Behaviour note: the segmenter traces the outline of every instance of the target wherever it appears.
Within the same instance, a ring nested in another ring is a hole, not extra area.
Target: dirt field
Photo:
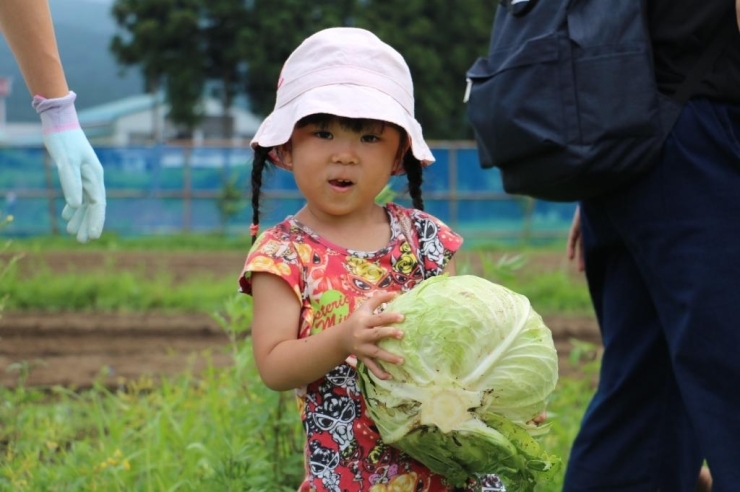
[[[215,366],[227,366],[230,362],[227,337],[208,315],[197,314],[175,315],[149,314],[133,315],[58,313],[20,313],[6,312],[0,320],[0,385],[16,386],[22,368],[30,369],[26,385],[48,385],[59,384],[78,387],[89,386],[96,377],[101,377],[106,384],[113,385],[121,378],[134,378],[144,374],[155,375],[179,373],[190,367],[196,371],[203,369],[209,358]],[[176,280],[207,272],[216,275],[227,275],[238,271],[245,255],[239,253],[176,253],[166,255],[160,252],[124,253],[76,253],[64,252],[44,255],[45,262],[54,273],[72,269],[79,272],[88,269],[142,269],[154,273],[166,268]],[[565,362],[571,347],[568,340],[574,338],[598,344],[600,340],[592,317],[555,316],[544,319],[552,331],[561,357],[561,374],[578,373],[575,369]],[[528,268],[560,268],[565,260],[559,253],[529,256]],[[23,261],[22,265],[33,265],[34,261]]]

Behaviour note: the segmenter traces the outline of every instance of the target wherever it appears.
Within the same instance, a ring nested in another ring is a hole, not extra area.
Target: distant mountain
[[[69,86],[78,94],[77,108],[82,109],[142,92],[143,86],[142,78],[135,67],[127,70],[123,76],[109,49],[110,42],[117,28],[110,12],[112,0],[50,0],[54,20],[57,39]],[[8,122],[28,121],[37,121],[38,117],[31,107],[31,99],[18,68],[5,41],[0,38],[0,76],[11,76],[13,80],[13,92],[6,102]]]

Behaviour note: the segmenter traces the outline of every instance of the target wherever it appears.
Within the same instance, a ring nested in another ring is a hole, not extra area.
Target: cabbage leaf
[[[384,442],[400,449],[435,472],[446,476],[451,483],[460,485],[475,474],[497,473],[511,491],[532,491],[537,481],[551,477],[560,467],[560,460],[546,453],[537,439],[548,427],[527,424],[542,411],[557,382],[558,360],[551,333],[525,297],[480,277],[470,275],[448,276],[431,277],[388,304],[386,310],[404,314],[404,321],[398,325],[405,333],[402,339],[386,338],[378,344],[381,348],[402,356],[405,362],[401,365],[379,363],[392,377],[387,380],[378,379],[361,363],[358,367],[359,381],[369,414],[376,424]]]

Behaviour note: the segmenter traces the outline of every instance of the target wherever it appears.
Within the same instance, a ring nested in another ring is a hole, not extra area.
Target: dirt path
[[[0,318],[0,385],[15,386],[19,379],[19,368],[30,368],[26,385],[49,385],[58,384],[80,387],[88,386],[99,376],[107,385],[114,385],[122,378],[131,379],[145,374],[154,375],[179,373],[191,367],[196,372],[206,367],[209,360],[218,368],[232,363],[228,352],[229,340],[212,318],[203,314],[165,315],[161,314],[43,313],[10,313]],[[218,276],[238,273],[244,258],[244,254],[231,252],[189,253],[135,252],[60,252],[44,254],[43,258],[35,258],[31,253],[21,264],[22,268],[31,269],[42,263],[53,273],[72,269],[78,272],[97,270],[135,269],[155,275],[165,269],[176,280],[203,274]],[[574,338],[599,344],[599,337],[592,317],[555,316],[544,319],[552,331],[561,359],[561,374],[576,374],[577,370],[566,362],[571,346],[569,339]],[[545,270],[563,268],[565,260],[560,254],[529,254],[527,267]]]
[[[4,316],[0,322],[0,383],[4,386],[16,386],[20,372],[7,369],[20,363],[31,369],[26,384],[33,385],[61,385],[87,387],[99,376],[108,385],[116,385],[120,378],[132,379],[142,375],[176,374],[190,368],[197,372],[207,366],[209,358],[213,366],[222,367],[231,363],[228,337],[209,316],[197,314],[176,315],[44,314],[10,314]],[[547,317],[545,321],[551,329],[561,358],[561,374],[577,373],[566,361],[571,348],[570,338],[600,343],[593,322],[589,317]]]
[[[82,387],[89,386],[99,376],[108,385],[116,384],[120,378],[132,379],[145,374],[153,375],[178,373],[190,368],[198,372],[207,366],[209,352],[212,365],[224,366],[232,362],[226,351],[229,339],[208,316],[196,314],[180,315],[163,315],[63,314],[12,314],[5,314],[0,322],[0,385],[16,386],[20,374],[18,370],[7,371],[14,364],[23,363],[31,370],[26,383],[30,385],[62,385]]]

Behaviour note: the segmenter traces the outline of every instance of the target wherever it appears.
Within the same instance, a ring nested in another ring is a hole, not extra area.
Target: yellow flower
[[[271,258],[267,257],[255,257],[250,263],[250,265],[255,271],[268,270],[271,268],[274,262]]]
[[[311,257],[312,249],[309,245],[299,243],[294,246],[298,254],[301,259],[302,263],[307,264],[311,261]]]

